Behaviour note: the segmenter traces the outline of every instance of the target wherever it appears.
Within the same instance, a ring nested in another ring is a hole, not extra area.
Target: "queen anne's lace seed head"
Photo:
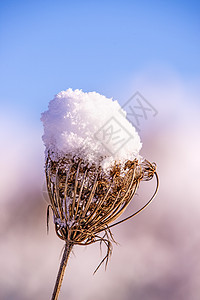
[[[103,241],[107,246],[108,251],[105,259],[108,259],[111,252],[111,241],[113,239],[110,227],[123,221],[113,222],[119,218],[131,201],[135,194],[141,180],[150,180],[155,174],[158,179],[155,169],[155,164],[152,164],[146,160],[141,159],[139,152],[141,148],[141,144],[139,136],[134,128],[123,115],[119,113],[120,107],[117,101],[114,101],[94,92],[90,93],[84,93],[79,90],[73,91],[70,89],[60,93],[50,102],[48,111],[42,113],[42,120],[44,124],[44,133],[43,138],[46,148],[46,175],[48,192],[51,203],[49,207],[53,212],[56,234],[63,240],[72,244],[87,245],[99,241]],[[132,137],[128,142],[115,153],[112,148],[112,143],[107,147],[95,138],[95,133],[113,117]],[[158,188],[148,203],[141,209],[124,220],[133,216],[143,209],[153,198]],[[100,235],[103,231],[104,235]]]

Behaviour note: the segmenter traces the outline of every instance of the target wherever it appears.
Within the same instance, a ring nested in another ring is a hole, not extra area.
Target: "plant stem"
[[[72,249],[73,245],[72,243],[66,243],[65,246],[64,252],[62,258],[60,265],[60,266],[57,277],[54,289],[51,300],[57,300],[58,298],[61,287],[61,286],[63,279],[69,256],[70,253]]]

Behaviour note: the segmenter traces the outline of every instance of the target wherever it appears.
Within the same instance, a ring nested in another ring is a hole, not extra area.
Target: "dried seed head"
[[[141,180],[151,180],[155,173],[158,184],[158,179],[154,165],[145,160],[143,162],[139,153],[142,146],[139,135],[133,125],[120,113],[121,108],[118,102],[94,92],[85,93],[80,90],[69,89],[58,94],[49,104],[48,110],[42,114],[42,121],[44,125],[44,132],[43,139],[46,149],[46,174],[48,191],[51,204],[48,208],[48,217],[50,207],[53,212],[55,227],[57,235],[66,242],[72,244],[87,245],[99,241],[104,243],[108,246],[107,259],[111,251],[112,234],[110,228],[132,217],[146,207],[156,194],[158,185],[154,194],[147,204],[138,211],[125,219],[114,223],[126,209],[135,194]],[[119,148],[115,148],[118,141],[116,136],[112,136],[113,132],[121,133],[120,140],[124,142]],[[105,136],[110,138],[104,140]]]
[[[87,245],[99,239],[99,233],[103,231],[107,232],[109,228],[109,224],[117,219],[124,211],[132,199],[136,191],[141,180],[150,180],[153,176],[155,172],[155,165],[145,161],[139,165],[138,160],[131,161],[127,161],[124,166],[117,164],[113,166],[110,172],[105,173],[102,168],[95,165],[90,166],[81,159],[75,160],[73,157],[68,156],[57,162],[53,161],[47,157],[46,167],[47,186],[53,212],[56,232],[59,237],[64,240],[76,244],[82,244]]]

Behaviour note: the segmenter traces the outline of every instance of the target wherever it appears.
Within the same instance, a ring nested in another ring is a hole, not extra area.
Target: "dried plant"
[[[52,209],[54,220],[56,235],[65,242],[65,247],[56,282],[52,297],[52,300],[58,299],[60,289],[69,255],[74,245],[88,245],[97,242],[104,243],[107,247],[107,254],[96,269],[95,272],[105,260],[106,264],[112,252],[112,243],[114,240],[110,228],[131,218],[140,212],[152,201],[156,194],[158,189],[158,176],[156,172],[156,165],[145,160],[140,164],[137,159],[131,161],[127,161],[123,166],[116,163],[107,174],[99,165],[98,169],[95,165],[88,165],[82,160],[68,156],[56,162],[51,160],[49,155],[46,162],[46,176],[48,192],[51,204],[47,208],[47,228],[49,220],[49,210]],[[146,181],[152,179],[155,174],[157,183],[155,191],[150,200],[140,209],[128,217],[113,224],[113,222],[118,219],[125,210],[133,198],[139,185],[140,181],[145,180]]]

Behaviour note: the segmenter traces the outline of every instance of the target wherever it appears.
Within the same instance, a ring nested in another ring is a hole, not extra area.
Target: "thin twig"
[[[61,288],[61,286],[63,279],[69,256],[70,253],[72,249],[73,245],[72,243],[66,243],[65,246],[62,258],[60,265],[60,266],[57,277],[54,289],[51,300],[57,300],[58,298],[59,293]]]

